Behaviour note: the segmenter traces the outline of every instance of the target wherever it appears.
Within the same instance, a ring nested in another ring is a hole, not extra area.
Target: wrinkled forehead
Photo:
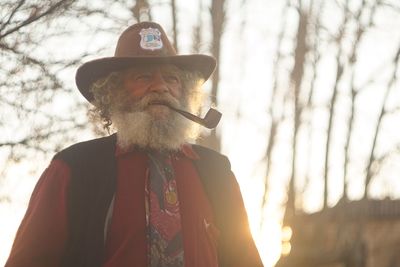
[[[128,74],[135,73],[141,73],[158,71],[158,70],[163,73],[167,73],[182,74],[183,72],[182,70],[175,65],[171,64],[148,64],[144,65],[128,68],[125,73],[130,73]]]

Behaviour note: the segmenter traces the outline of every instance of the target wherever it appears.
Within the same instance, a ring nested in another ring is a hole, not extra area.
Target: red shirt
[[[41,176],[34,190],[25,216],[19,228],[8,260],[5,267],[59,267],[68,235],[67,230],[66,198],[70,175],[70,169],[63,161],[54,160]],[[117,184],[111,222],[107,232],[105,261],[103,267],[147,266],[147,252],[144,185],[148,166],[147,157],[144,153],[136,151],[123,151],[118,148],[116,153],[117,163]],[[211,267],[218,266],[216,249],[218,236],[218,231],[215,226],[211,207],[204,191],[202,183],[192,162],[197,156],[190,146],[186,146],[172,161],[177,183],[180,206],[182,231],[184,246],[184,258],[186,267]],[[258,253],[253,246],[249,248],[238,243],[238,251],[242,252],[243,263],[235,262],[235,266],[252,266],[245,263],[247,259],[258,257]],[[242,198],[233,201],[243,206]]]

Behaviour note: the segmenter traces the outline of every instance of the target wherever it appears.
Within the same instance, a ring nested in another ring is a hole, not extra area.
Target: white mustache
[[[149,94],[151,95],[147,95],[138,101],[127,101],[124,106],[125,106],[125,111],[130,112],[134,112],[143,111],[148,107],[151,105],[158,104],[166,105],[167,106],[177,108],[181,108],[181,103],[176,99],[171,96],[167,95],[153,94]]]
[[[176,108],[179,108],[181,105],[179,101],[171,96],[167,95],[149,95],[147,96],[140,101],[146,106],[157,104],[161,104],[169,106]]]

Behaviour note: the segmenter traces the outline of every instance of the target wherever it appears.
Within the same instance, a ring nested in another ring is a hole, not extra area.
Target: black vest
[[[69,165],[71,172],[71,178],[68,190],[67,208],[68,220],[68,239],[63,260],[62,267],[100,267],[104,261],[104,230],[106,214],[116,188],[116,160],[115,156],[116,140],[116,135],[110,136],[76,144],[56,154],[54,159],[61,159]],[[239,197],[236,188],[236,181],[230,171],[230,163],[226,157],[214,151],[201,146],[193,145],[195,152],[199,155],[200,160],[193,160],[213,209],[216,224],[221,233],[218,243],[218,258],[220,267],[228,266],[228,262],[232,262],[233,257],[241,256],[230,253],[230,237],[238,234],[248,227],[247,215],[244,209],[230,205],[230,200]]]

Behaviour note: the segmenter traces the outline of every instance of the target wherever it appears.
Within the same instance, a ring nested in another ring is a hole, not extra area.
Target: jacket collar
[[[198,154],[193,150],[192,144],[186,143],[181,146],[181,148],[177,151],[173,153],[178,157],[183,156],[193,160],[198,160],[199,158]],[[118,157],[131,153],[138,152],[144,152],[145,150],[146,149],[135,147],[125,149],[121,147],[117,144],[116,147],[115,152],[115,156]]]

